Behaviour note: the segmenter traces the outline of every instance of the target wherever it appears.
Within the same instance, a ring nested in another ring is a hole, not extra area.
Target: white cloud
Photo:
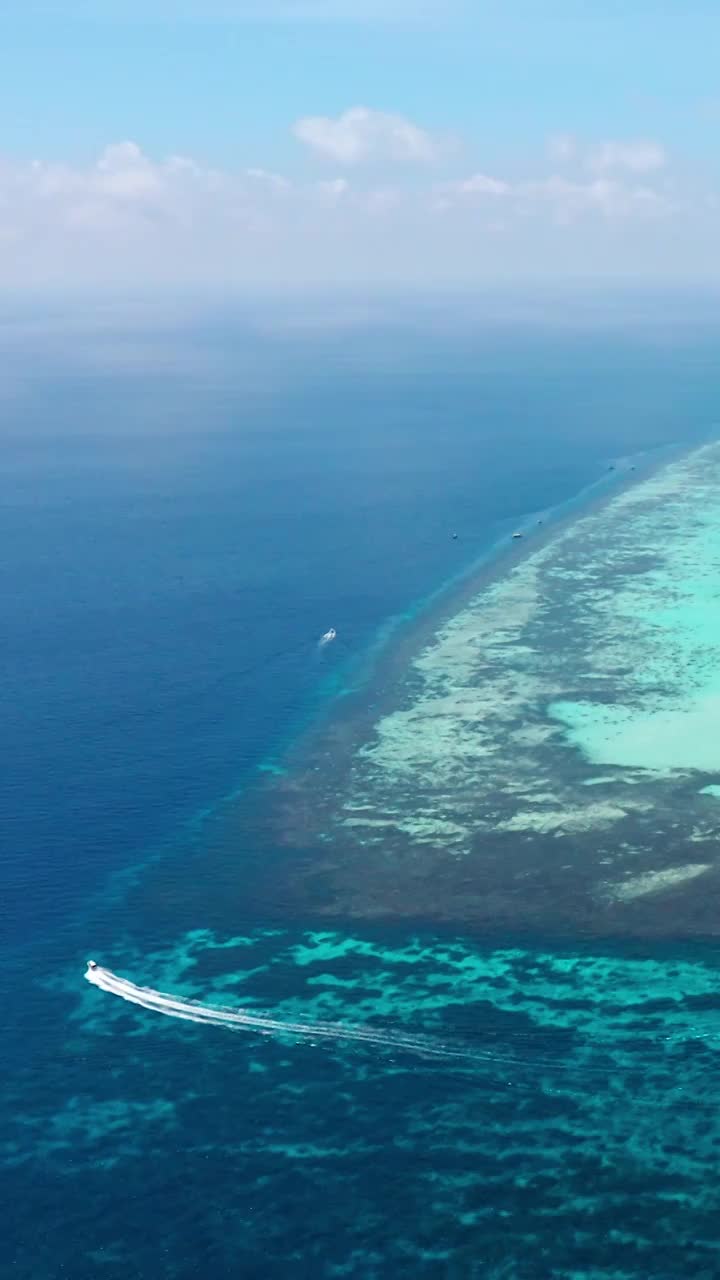
[[[585,215],[597,214],[608,220],[655,217],[670,209],[663,196],[644,186],[629,186],[615,180],[599,178],[586,182],[572,182],[556,175],[546,179],[522,183],[516,189],[520,201],[526,209],[540,206],[550,210],[554,220],[565,226]]]
[[[299,119],[292,128],[298,139],[313,150],[337,163],[349,166],[368,161],[415,162],[428,163],[436,159],[443,151],[442,143],[422,128],[400,115],[381,112],[359,106],[347,110],[337,117],[313,116]]]
[[[434,208],[442,212],[463,203],[474,201],[478,203],[496,200],[509,195],[512,191],[511,185],[504,180],[479,173],[467,178],[443,183],[437,187],[434,202]]]
[[[658,172],[667,166],[667,155],[665,149],[657,142],[650,140],[604,140],[594,144],[584,143],[571,134],[559,134],[548,139],[547,148],[548,155],[557,164],[566,167],[571,166],[578,172],[583,170],[598,176],[623,173],[638,174],[649,174]]]
[[[615,172],[642,174],[657,172],[667,165],[667,156],[664,148],[657,142],[650,140],[604,140],[594,144],[583,143],[570,134],[560,134],[549,138],[547,146],[548,154],[556,163],[566,165],[576,163],[582,168],[599,175]]]
[[[396,167],[391,180],[331,175],[295,181],[264,168],[219,170],[178,155],[156,160],[131,141],[109,145],[94,163],[85,166],[0,160],[0,286],[59,284],[236,284],[335,283],[346,280],[427,282],[553,272],[591,274],[632,269],[655,247],[657,269],[686,256],[719,261],[715,209],[709,190],[670,199],[671,186],[631,172],[550,174],[509,178],[480,171],[441,183],[423,170],[402,182]],[[692,229],[701,225],[704,241]]]
[[[161,194],[162,181],[160,172],[133,141],[108,146],[98,159],[96,183],[98,192],[104,192],[117,199],[135,202],[143,198],[151,200]]]
[[[605,141],[589,149],[585,162],[589,170],[600,174],[615,170],[641,174],[656,172],[666,166],[666,154],[664,148],[655,142],[639,140],[627,142]]]
[[[350,185],[346,179],[342,178],[335,178],[335,179],[318,182],[316,188],[322,196],[326,198],[329,203],[336,203],[350,191]]]
[[[289,191],[291,187],[291,183],[282,175],[260,168],[249,168],[245,172],[248,179],[255,183],[264,190],[273,192],[277,194],[281,194]]]
[[[548,216],[557,224],[567,225],[586,215],[596,215],[608,220],[654,216],[670,208],[665,198],[649,187],[629,184],[606,177],[575,181],[554,174],[546,178],[510,182],[483,174],[477,174],[465,179],[440,185],[437,190],[436,208],[443,211],[472,203],[486,207],[502,198],[504,210],[519,217]]]
[[[509,194],[512,188],[506,181],[482,174],[477,174],[453,184],[449,184],[452,190],[461,195],[502,196]]]

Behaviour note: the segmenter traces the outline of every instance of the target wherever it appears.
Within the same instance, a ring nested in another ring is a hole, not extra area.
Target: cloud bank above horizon
[[[87,165],[11,159],[0,162],[0,281],[4,286],[194,284],[267,286],[348,283],[467,283],[528,277],[661,276],[673,245],[675,274],[694,275],[716,238],[714,193],[688,190],[660,142],[643,138],[581,140],[569,134],[553,138],[522,174],[515,159],[503,173],[476,168],[458,142],[399,114],[355,105],[334,116],[302,116],[290,128],[308,165],[300,178],[255,167],[215,168],[183,154],[153,159],[136,140],[110,144]],[[676,253],[679,239],[686,243],[684,255]]]

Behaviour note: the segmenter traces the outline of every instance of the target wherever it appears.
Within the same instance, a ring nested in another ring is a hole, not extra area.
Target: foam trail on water
[[[404,1051],[425,1056],[465,1058],[479,1056],[470,1051],[450,1048],[432,1039],[366,1026],[324,1022],[297,1022],[280,1020],[265,1015],[251,1014],[241,1009],[234,1010],[210,1006],[179,998],[150,988],[139,986],[91,962],[85,974],[87,980],[100,989],[152,1012],[193,1022],[272,1035],[282,1034],[315,1040],[321,1038],[359,1042],[391,1050]]]
[[[90,961],[84,976],[91,984],[108,993],[151,1012],[196,1023],[268,1035],[282,1035],[316,1041],[352,1042],[387,1051],[403,1052],[426,1058],[450,1059],[501,1070],[529,1070],[533,1074],[545,1071],[607,1077],[607,1064],[579,1060],[574,1054],[550,1059],[542,1055],[541,1044],[534,1034],[516,1036],[517,1053],[497,1053],[491,1048],[463,1045],[450,1046],[438,1039],[367,1025],[322,1022],[285,1021],[262,1014],[251,1014],[241,1008],[235,1009],[207,1005],[136,984]],[[679,1042],[700,1037],[685,1034],[679,1038]]]

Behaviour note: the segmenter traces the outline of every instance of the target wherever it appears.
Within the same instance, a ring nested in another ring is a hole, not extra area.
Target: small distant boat
[[[524,536],[523,532],[517,531],[512,534],[512,539],[517,540],[522,539]]]
[[[335,628],[330,628],[327,632],[322,635],[319,643],[323,646],[330,643],[336,639],[337,633]]]

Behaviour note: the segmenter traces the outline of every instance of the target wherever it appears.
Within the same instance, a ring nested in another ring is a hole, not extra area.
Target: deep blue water
[[[477,1217],[449,1235],[442,1259],[426,1237],[423,1206],[406,1193],[406,1161],[430,1158],[393,1133],[393,1079],[364,1062],[362,1083],[339,1060],[306,1047],[267,1046],[255,1072],[264,1090],[247,1098],[267,1139],[274,1088],[294,1089],[315,1141],[337,1150],[382,1126],[387,1160],[382,1198],[374,1190],[378,1156],[363,1155],[318,1199],[318,1184],[296,1179],[290,1159],[230,1135],[244,1109],[236,1039],[193,1027],[133,1022],[130,1013],[99,1031],[101,995],[94,1027],[77,1022],[85,947],[126,943],[129,962],[195,927],[185,875],[198,875],[204,813],[238,790],[328,703],[346,671],[389,625],[473,561],[523,514],[561,504],[606,474],[611,460],[707,434],[718,414],[717,328],[612,322],[581,327],[485,321],[469,307],[452,325],[399,305],[339,324],[284,325],[281,310],[174,308],[155,316],[40,306],[28,314],[8,307],[2,326],[0,572],[3,624],[0,636],[2,923],[10,1112],[0,1130],[4,1191],[16,1205],[0,1269],[12,1277],[346,1275],[612,1275],[612,1257],[566,1255],[519,1264],[511,1236],[504,1257]],[[138,916],[129,917],[119,874],[135,867],[135,893],[142,895],[143,865],[163,854],[162,926],[154,926],[152,898]],[[418,1106],[432,1108],[443,1086],[423,1063],[412,1074],[411,1093]],[[236,903],[228,907],[227,937],[264,928]],[[186,1100],[174,1128],[151,1110],[167,1098]],[[264,993],[264,1006],[282,1000],[283,969]],[[336,645],[320,654],[316,640],[331,625],[339,629]],[[625,1262],[617,1275],[651,1275]],[[237,878],[242,882],[243,845],[237,840]],[[405,1243],[397,1253],[396,1210]],[[286,1126],[277,1147],[293,1145]]]

